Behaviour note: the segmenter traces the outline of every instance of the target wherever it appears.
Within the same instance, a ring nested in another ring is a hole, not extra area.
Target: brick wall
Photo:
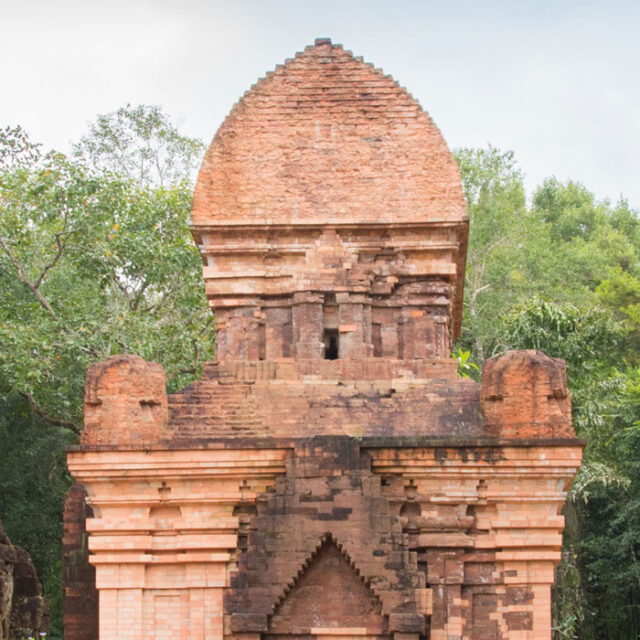
[[[550,590],[564,523],[559,511],[580,462],[582,443],[574,439],[564,363],[536,351],[511,352],[486,362],[482,384],[459,378],[450,349],[460,330],[468,223],[458,169],[437,128],[415,100],[388,77],[328,40],[320,40],[261,80],[240,100],[218,132],[203,162],[193,200],[192,231],[203,258],[207,298],[216,316],[217,361],[204,365],[202,379],[168,396],[162,366],[131,355],[116,356],[89,368],[85,401],[85,426],[80,445],[69,450],[69,471],[84,486],[72,489],[65,509],[66,640],[95,632],[95,588],[99,595],[99,640],[179,638],[193,640],[290,640],[294,636],[324,640],[542,640],[550,638]]]

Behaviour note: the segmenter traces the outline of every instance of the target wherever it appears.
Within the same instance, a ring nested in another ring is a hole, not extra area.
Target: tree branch
[[[55,265],[61,257],[66,247],[66,241],[61,239],[65,236],[72,235],[73,231],[68,231],[64,232],[59,232],[55,234],[57,251],[51,261],[44,266],[38,278],[33,286],[37,289],[40,287],[48,271],[55,266]]]
[[[163,293],[158,301],[150,304],[143,308],[142,311],[143,314],[151,314],[156,312],[165,304],[168,299],[175,294],[176,285],[174,285],[167,290]]]
[[[133,352],[129,347],[128,345],[118,338],[115,338],[116,343],[122,348],[125,353],[133,353]]]
[[[33,413],[46,422],[54,426],[57,426],[68,429],[77,435],[81,435],[81,428],[73,422],[62,419],[55,418],[51,416],[38,406],[35,400],[31,394],[20,392],[19,393],[22,397],[27,400]]]
[[[40,291],[38,287],[31,282],[27,277],[21,265],[15,257],[4,237],[0,236],[0,246],[8,257],[15,269],[17,278],[21,283],[31,290],[34,295],[39,302],[48,312],[54,320],[59,321],[59,318],[49,303]]]
[[[199,345],[196,338],[193,340],[194,362],[194,369],[197,369],[199,362]]]
[[[137,311],[141,300],[145,292],[150,285],[150,281],[147,281],[140,287],[130,305],[131,310]]]

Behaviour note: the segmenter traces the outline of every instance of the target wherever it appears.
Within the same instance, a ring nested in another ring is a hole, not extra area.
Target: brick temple
[[[582,443],[574,438],[564,362],[535,351],[510,352],[485,363],[481,384],[460,377],[450,350],[460,331],[468,222],[459,171],[441,133],[415,99],[389,77],[323,38],[260,80],[238,102],[216,134],[202,165],[193,199],[192,233],[202,255],[207,297],[216,319],[217,360],[204,365],[202,379],[168,396],[162,366],[127,354],[91,366],[87,376],[82,443],[68,452],[69,469],[77,481],[65,503],[65,640],[185,639],[194,640],[541,640],[551,638],[551,586],[560,556],[563,501],[581,460]]]

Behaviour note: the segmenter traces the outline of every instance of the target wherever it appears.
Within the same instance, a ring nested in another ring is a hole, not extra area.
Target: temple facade
[[[387,75],[323,38],[257,82],[237,103],[217,133],[202,164],[193,199],[192,233],[202,255],[207,297],[216,320],[216,361],[205,364],[202,379],[168,396],[162,366],[128,354],[93,365],[87,375],[82,443],[68,452],[69,469],[77,481],[65,503],[65,640],[187,640],[548,640],[551,636],[551,587],[560,555],[563,501],[581,460],[583,442],[574,439],[564,363],[535,351],[510,352],[485,363],[481,384],[458,377],[451,347],[460,330],[468,220],[458,167],[436,126],[415,100]]]

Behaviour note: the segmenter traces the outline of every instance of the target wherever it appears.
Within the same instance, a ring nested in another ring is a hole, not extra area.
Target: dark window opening
[[[324,358],[329,360],[333,360],[338,359],[339,355],[339,336],[337,330],[328,330],[330,329],[324,331]]]
[[[265,360],[266,356],[266,327],[264,323],[260,323],[258,326],[258,360]]]

